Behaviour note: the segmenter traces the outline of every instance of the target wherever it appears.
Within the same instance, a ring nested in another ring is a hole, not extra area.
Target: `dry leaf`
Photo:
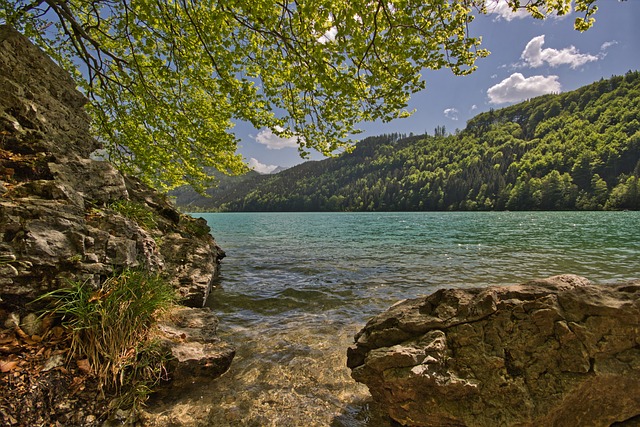
[[[0,372],[4,373],[9,372],[18,366],[18,361],[0,361]]]
[[[52,329],[53,334],[56,339],[61,339],[64,334],[64,328],[60,327],[61,326],[57,326],[53,328]]]
[[[48,371],[63,365],[64,363],[64,357],[61,355],[53,355],[46,361],[42,370],[44,372]]]
[[[22,350],[22,346],[21,348],[20,344],[16,341],[10,344],[11,345],[0,346],[0,353],[10,353],[8,354],[15,353],[20,353]]]
[[[54,321],[54,317],[50,315],[46,316],[42,319],[42,330],[44,331],[48,331],[52,326]]]
[[[14,331],[15,329],[16,334],[25,341],[30,340],[30,338],[19,326],[15,326]]]
[[[76,362],[78,367],[81,371],[86,373],[89,374],[91,373],[91,368],[88,359],[84,359],[80,360],[77,360]]]
[[[4,334],[0,334],[0,344],[6,344],[14,341],[15,339],[15,337],[13,333],[8,334],[2,333]]]

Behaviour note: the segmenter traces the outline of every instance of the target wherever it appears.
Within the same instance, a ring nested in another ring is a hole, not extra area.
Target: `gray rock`
[[[24,313],[26,305],[45,293],[67,286],[70,281],[87,281],[97,288],[107,277],[129,268],[142,268],[161,275],[174,286],[186,305],[202,308],[207,298],[224,252],[218,247],[205,222],[181,214],[161,195],[134,177],[124,176],[109,163],[90,157],[102,145],[91,136],[89,118],[82,107],[87,102],[68,74],[13,28],[0,25],[0,211],[0,313]],[[176,335],[168,325],[165,340],[174,353],[176,362],[172,368],[176,375],[218,376],[227,369],[235,352],[234,348],[216,338],[217,319],[207,310],[187,310],[173,314],[189,324]],[[118,207],[118,203],[125,203],[142,213],[142,218]],[[0,319],[4,324],[16,326],[21,322],[16,315],[9,320]]]
[[[165,198],[133,177],[122,176],[109,162],[92,159],[90,154],[102,146],[90,136],[89,118],[82,108],[86,101],[69,76],[37,48],[9,26],[0,26],[0,69],[8,71],[0,74],[0,186],[2,190],[0,201],[0,257],[12,257],[10,261],[0,263],[0,297],[24,302],[68,284],[70,280],[87,280],[97,286],[104,278],[124,269],[142,267],[160,273],[176,287],[186,305],[203,307],[218,269],[219,261],[224,255],[209,233],[209,228],[198,220],[180,214]],[[126,202],[148,213],[153,220],[153,227],[114,209],[114,202]]]
[[[34,313],[29,313],[21,319],[20,326],[21,328],[27,335],[32,336],[37,335],[41,335],[43,331],[42,325],[42,321],[38,315]]]
[[[352,377],[368,386],[374,399],[382,403],[392,418],[405,425],[418,426],[583,426],[608,426],[640,415],[640,282],[620,285],[596,285],[581,277],[565,275],[508,287],[440,290],[430,296],[401,302],[370,321],[356,336],[356,342],[348,351],[348,365],[352,370]]]

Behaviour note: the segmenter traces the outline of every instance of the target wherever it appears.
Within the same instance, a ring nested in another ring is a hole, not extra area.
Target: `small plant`
[[[181,221],[184,225],[185,230],[196,237],[201,237],[206,235],[210,233],[210,228],[204,219],[196,218],[183,217]]]
[[[71,264],[77,264],[81,262],[83,257],[79,254],[75,254],[75,255],[68,257],[66,261]]]
[[[128,200],[119,200],[109,205],[109,208],[119,213],[125,217],[134,221],[143,228],[147,230],[151,230],[157,226],[154,213],[145,206],[143,204]]]
[[[151,389],[162,377],[168,356],[151,337],[151,332],[159,314],[168,309],[176,300],[175,290],[158,276],[142,271],[128,270],[105,281],[100,289],[95,290],[88,282],[73,282],[70,287],[52,292],[42,297],[50,300],[47,312],[60,316],[64,325],[71,331],[71,356],[88,361],[88,366],[98,379],[100,387],[115,391],[119,394],[115,406],[138,408],[145,400]]]

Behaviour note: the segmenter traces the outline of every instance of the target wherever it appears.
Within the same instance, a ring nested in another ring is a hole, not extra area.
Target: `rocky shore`
[[[127,269],[141,269],[171,282],[183,305],[172,309],[156,325],[157,338],[171,354],[162,396],[178,395],[195,379],[216,378],[228,369],[235,354],[234,346],[217,338],[218,319],[204,306],[223,255],[205,222],[180,214],[164,197],[132,177],[122,175],[109,164],[92,156],[102,146],[90,136],[90,122],[82,107],[86,102],[68,75],[36,47],[9,26],[0,26],[0,423],[9,426],[58,425],[88,426],[117,425],[180,425],[180,420],[166,414],[128,412],[112,408],[118,392],[101,388],[86,361],[74,359],[69,347],[68,332],[53,319],[39,316],[41,296],[75,282],[87,283],[97,290],[111,276]],[[430,296],[404,301],[372,319],[357,335],[346,361],[355,380],[367,385],[374,399],[400,424],[410,426],[640,426],[640,282],[598,286],[581,277],[566,275],[505,287],[440,290]]]
[[[44,294],[79,281],[89,283],[96,289],[109,277],[127,269],[143,269],[172,283],[185,307],[176,309],[163,320],[159,330],[160,338],[173,354],[167,387],[174,387],[190,375],[215,377],[226,371],[235,353],[234,347],[216,337],[217,320],[208,309],[202,309],[224,253],[215,242],[205,221],[182,215],[161,195],[134,178],[121,175],[109,162],[97,160],[91,155],[102,147],[90,134],[90,121],[83,109],[86,100],[77,90],[70,76],[19,33],[5,25],[0,30],[0,386],[0,419],[3,425],[97,425],[103,423],[109,395],[95,388],[95,382],[86,368],[70,359],[63,330],[33,316],[41,307],[34,301]]]

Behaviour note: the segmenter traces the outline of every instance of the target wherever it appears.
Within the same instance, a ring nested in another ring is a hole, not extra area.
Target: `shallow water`
[[[579,274],[597,282],[612,282],[640,278],[640,212],[491,212],[487,213],[355,213],[203,214],[219,244],[226,252],[219,277],[208,304],[220,318],[220,336],[238,346],[238,353],[229,372],[212,383],[194,384],[191,394],[181,399],[199,401],[200,413],[191,415],[195,424],[215,426],[337,426],[382,427],[392,425],[370,401],[367,388],[352,381],[346,366],[346,349],[352,342],[353,336],[369,318],[401,299],[427,294],[443,287],[464,287],[519,283],[530,279],[565,273]]]

